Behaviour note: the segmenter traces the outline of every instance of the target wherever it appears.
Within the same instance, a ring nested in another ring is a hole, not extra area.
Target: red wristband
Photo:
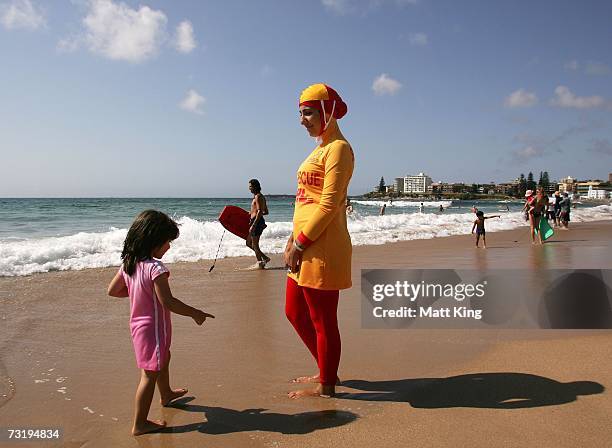
[[[302,247],[306,248],[311,245],[313,241],[312,241],[306,237],[301,231],[296,240]]]

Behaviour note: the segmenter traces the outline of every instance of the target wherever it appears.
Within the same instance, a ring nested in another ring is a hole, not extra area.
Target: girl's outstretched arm
[[[190,317],[200,326],[206,319],[208,317],[214,318],[214,316],[192,307],[173,297],[169,285],[167,272],[166,274],[159,275],[154,281],[154,287],[157,296],[162,305],[172,312],[178,314]]]
[[[120,270],[119,270],[108,286],[107,292],[109,296],[118,297],[128,297],[129,295],[128,290]]]

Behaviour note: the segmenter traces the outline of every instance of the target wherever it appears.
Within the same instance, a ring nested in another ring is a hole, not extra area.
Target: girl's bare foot
[[[133,436],[138,436],[147,433],[153,432],[162,429],[166,427],[166,422],[162,420],[146,420],[144,423],[133,426],[132,433]]]
[[[163,407],[170,405],[172,401],[185,395],[188,391],[188,389],[184,388],[180,388],[182,389],[171,390],[171,393],[167,396],[162,397],[160,401]]]
[[[313,389],[305,390],[292,391],[288,393],[288,397],[294,399],[298,399],[304,397],[315,397],[330,398],[335,395],[335,386],[327,386],[319,384],[318,386]]]

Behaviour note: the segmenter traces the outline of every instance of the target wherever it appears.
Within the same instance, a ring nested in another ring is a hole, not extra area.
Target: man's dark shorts
[[[267,226],[263,217],[260,217],[260,219],[251,233],[251,236],[255,236],[257,237],[261,236],[261,235],[263,231]],[[249,228],[253,223],[255,221],[255,217],[250,217]]]

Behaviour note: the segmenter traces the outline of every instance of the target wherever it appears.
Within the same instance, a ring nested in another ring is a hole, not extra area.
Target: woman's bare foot
[[[147,433],[153,432],[162,429],[166,427],[166,422],[162,420],[146,420],[144,423],[133,426],[132,433],[133,436],[138,436]]]
[[[319,384],[318,386],[313,389],[305,390],[292,391],[288,393],[288,397],[292,399],[298,399],[304,397],[315,397],[330,398],[335,395],[335,386],[323,385]]]
[[[171,390],[171,393],[167,396],[162,397],[160,401],[163,407],[170,405],[172,401],[185,395],[188,391],[188,389],[184,388],[180,388],[182,389]]]
[[[307,376],[303,376],[291,379],[290,382],[293,383],[320,383],[320,374],[315,374],[317,375]],[[336,385],[340,385],[340,380],[341,379],[337,378]]]
[[[316,375],[308,376],[302,376],[295,378],[291,379],[290,383],[320,383],[320,376],[321,375],[317,374]]]

